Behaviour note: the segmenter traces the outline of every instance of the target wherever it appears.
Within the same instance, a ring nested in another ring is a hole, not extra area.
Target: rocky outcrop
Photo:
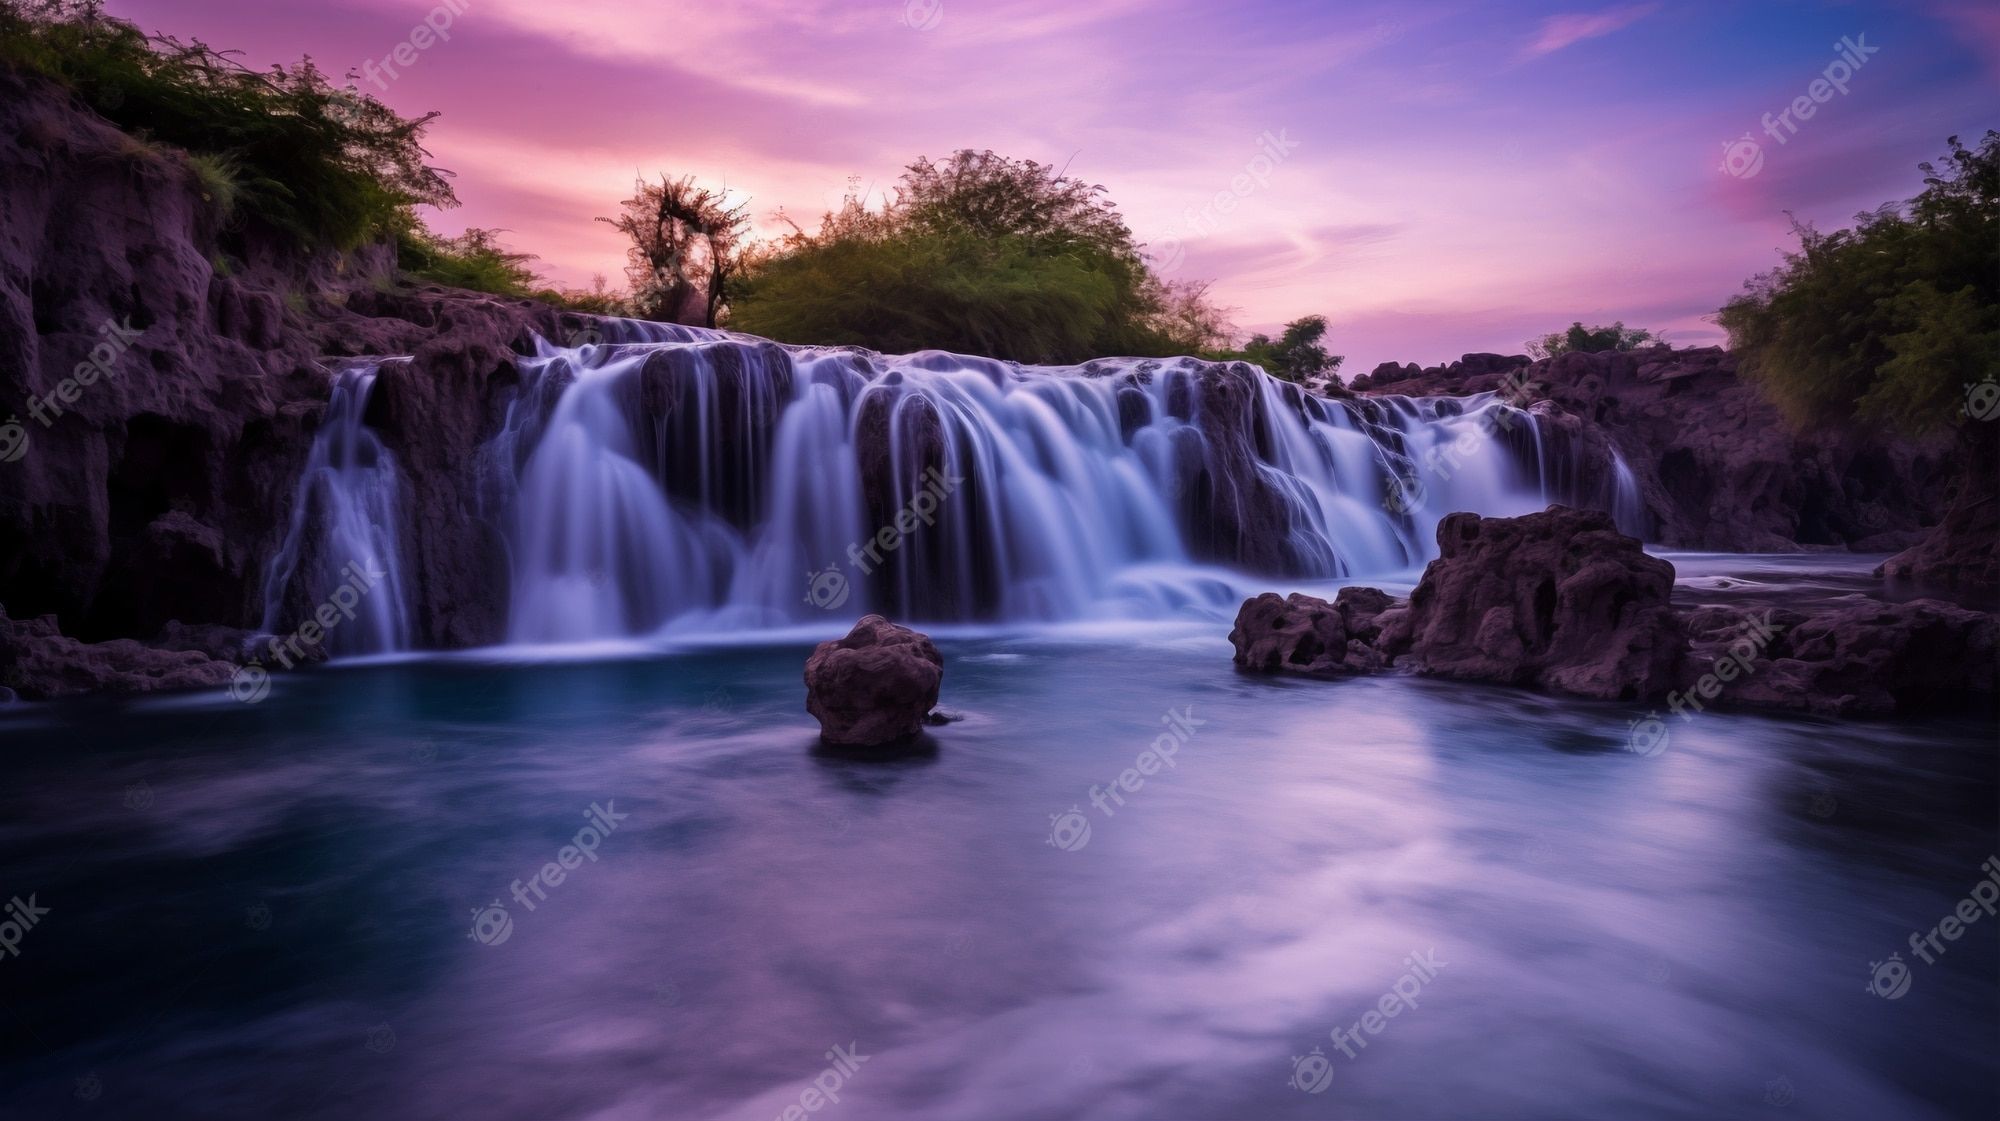
[[[927,636],[874,614],[861,618],[845,637],[819,644],[806,662],[807,711],[820,722],[822,739],[835,746],[880,747],[911,737],[921,730],[939,698],[944,659]]]
[[[396,284],[393,255],[384,245],[343,253],[304,250],[285,236],[233,218],[207,201],[186,158],[172,149],[138,143],[46,83],[0,66],[0,407],[8,421],[0,459],[0,599],[17,618],[55,616],[82,641],[135,636],[148,642],[174,619],[247,629],[260,623],[263,566],[281,541],[298,476],[329,395],[327,356],[410,353],[415,359],[384,371],[368,418],[406,470],[409,566],[419,584],[417,638],[428,645],[453,646],[498,640],[504,619],[504,549],[477,510],[473,449],[492,433],[517,374],[513,354],[532,330],[555,331],[557,314],[541,304]]]
[[[1680,688],[1683,705],[1784,709],[1825,715],[1875,717],[1989,708],[1996,692],[1996,663],[2000,663],[2000,622],[1994,615],[1929,598],[1896,603],[1869,601],[1846,603],[1808,613],[1775,607],[1752,619],[1726,609],[1706,608],[1689,613],[1685,622],[1693,643]],[[1726,675],[1728,680],[1703,688],[1701,678]]]
[[[1807,612],[1774,606],[1755,613],[1712,605],[1679,610],[1670,603],[1674,569],[1614,529],[1603,514],[1558,507],[1517,519],[1451,515],[1439,526],[1440,559],[1431,563],[1407,602],[1368,588],[1344,588],[1333,604],[1310,596],[1267,593],[1244,601],[1230,637],[1239,669],[1335,678],[1387,669],[1604,699],[1666,702],[1676,716],[1715,707],[1769,708],[1848,717],[1992,709],[2000,682],[2000,617],[1931,598],[1898,603],[1848,599]]]
[[[1675,571],[1670,564],[1646,554],[1639,541],[1618,532],[1607,514],[1554,506],[1544,512],[1517,518],[1486,518],[1464,513],[1447,516],[1437,529],[1440,558],[1430,564],[1408,602],[1409,663],[1428,675],[1541,687],[1556,692],[1608,699],[1631,699],[1660,694],[1673,684],[1684,639],[1669,604]]]
[[[1386,363],[1356,387],[1375,394],[1422,395],[1494,392],[1546,412],[1577,462],[1604,464],[1604,448],[1616,446],[1634,473],[1657,542],[1674,547],[1779,553],[1817,547],[1889,552],[1907,547],[1943,517],[1952,470],[1948,441],[1911,442],[1877,433],[1829,429],[1797,432],[1757,388],[1738,377],[1735,357],[1724,349],[1656,347],[1630,351],[1565,354],[1533,362],[1525,356],[1467,355],[1457,363],[1415,371]]]
[[[1269,592],[1244,603],[1231,636],[1238,665],[1249,670],[1331,676],[1371,672],[1392,665],[1430,676],[1528,686],[1579,696],[1630,700],[1662,695],[1674,686],[1686,640],[1669,604],[1673,580],[1672,565],[1645,554],[1638,540],[1618,533],[1607,514],[1554,506],[1544,512],[1517,518],[1484,518],[1471,514],[1451,514],[1438,527],[1439,559],[1430,563],[1406,604],[1372,588],[1344,588],[1333,604],[1298,594],[1284,601]]]
[[[1236,650],[1236,665],[1259,672],[1285,672],[1324,677],[1337,677],[1376,672],[1386,664],[1377,646],[1379,617],[1394,601],[1387,594],[1372,588],[1347,588],[1339,592],[1334,602],[1296,593],[1284,598],[1267,592],[1245,602],[1229,637]]]
[[[53,616],[15,621],[0,609],[0,687],[32,702],[94,692],[144,693],[153,691],[222,687],[237,673],[238,665],[192,645],[183,646],[172,642],[144,644],[128,638],[87,643],[62,635]]]

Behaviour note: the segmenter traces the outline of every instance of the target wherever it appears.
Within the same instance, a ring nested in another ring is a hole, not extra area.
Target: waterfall
[[[295,490],[286,537],[265,573],[262,630],[271,634],[309,622],[325,605],[331,605],[337,620],[317,643],[331,656],[354,656],[402,650],[411,644],[399,542],[403,522],[401,481],[395,460],[363,420],[369,396],[382,366],[408,359],[345,362],[336,369],[330,400]]]
[[[594,319],[559,343],[539,339],[497,430],[470,465],[478,511],[507,544],[507,640],[526,645],[796,627],[878,610],[909,622],[1026,622],[1226,615],[1246,586],[1411,575],[1435,555],[1436,525],[1452,511],[1523,515],[1556,501],[1606,510],[1635,535],[1649,527],[1636,479],[1615,448],[1573,419],[1517,407],[1493,392],[1461,398],[1321,398],[1245,364],[1188,359],[1106,359],[1069,367],[1028,366],[934,351],[895,356],[848,347],[794,347],[716,329]],[[383,576],[325,642],[335,655],[406,649],[411,637],[399,543],[404,502],[397,464],[363,418],[383,361],[343,364],[264,587],[266,630],[311,617],[353,565]]]
[[[643,636],[673,629],[742,631],[883,611],[903,620],[938,622],[1151,618],[1228,604],[1242,567],[1306,581],[1409,572],[1433,557],[1436,524],[1453,510],[1517,516],[1558,500],[1615,509],[1621,524],[1644,516],[1623,461],[1588,465],[1562,441],[1544,441],[1545,418],[1488,394],[1464,398],[1321,399],[1239,363],[1230,368],[1191,359],[1106,359],[1075,367],[1034,367],[932,351],[894,357],[852,348],[787,347],[730,332],[612,320],[593,326],[576,346],[543,343],[523,364],[523,390],[487,457],[514,556],[509,640],[526,644]]]

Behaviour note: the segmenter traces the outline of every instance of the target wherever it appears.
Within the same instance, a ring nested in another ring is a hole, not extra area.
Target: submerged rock
[[[860,619],[845,637],[819,644],[806,662],[807,710],[819,721],[823,740],[841,746],[882,746],[917,734],[938,701],[944,661],[929,637],[874,614]]]
[[[1383,667],[1384,659],[1372,644],[1378,635],[1376,620],[1394,601],[1387,594],[1372,588],[1346,588],[1332,602],[1298,593],[1282,598],[1275,593],[1264,593],[1244,603],[1230,636],[1237,666],[1263,672],[1289,672],[1315,676],[1334,677],[1373,672]]]

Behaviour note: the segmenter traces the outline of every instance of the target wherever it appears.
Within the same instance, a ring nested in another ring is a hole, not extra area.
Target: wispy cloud
[[[1595,13],[1570,13],[1551,16],[1544,20],[1535,39],[1522,50],[1521,58],[1525,60],[1544,56],[1561,50],[1580,42],[1609,35],[1651,14],[1659,8],[1658,2],[1622,6]]]

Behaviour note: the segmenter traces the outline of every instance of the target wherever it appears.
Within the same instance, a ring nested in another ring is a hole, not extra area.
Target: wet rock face
[[[404,466],[411,500],[404,537],[420,555],[404,558],[418,583],[417,641],[442,647],[497,641],[504,631],[504,552],[476,513],[470,450],[492,434],[500,392],[518,378],[511,352],[529,328],[553,331],[557,313],[533,302],[394,285],[393,251],[373,246],[345,254],[302,252],[291,238],[251,225],[225,225],[182,155],[137,145],[51,84],[0,66],[0,424],[14,417],[27,441],[0,466],[0,600],[17,619],[58,615],[64,632],[86,642],[125,635],[151,641],[171,620],[251,628],[261,620],[263,566],[281,541],[294,488],[330,394],[327,355],[414,354],[381,387],[370,421]]]
[[[1570,438],[1588,447],[1617,446],[1635,476],[1654,531],[1649,539],[1679,547],[1759,552],[1788,552],[1806,544],[1888,552],[1944,514],[1952,452],[1944,442],[1911,442],[1876,432],[1822,428],[1802,431],[1789,423],[1755,386],[1738,376],[1736,356],[1718,347],[1674,349],[1660,346],[1628,351],[1565,354],[1532,362],[1525,356],[1467,355],[1457,362],[1419,370],[1385,363],[1368,378],[1370,391],[1414,396],[1490,392],[1532,399],[1554,416],[1574,419]]]
[[[1406,604],[1372,588],[1344,588],[1333,604],[1300,594],[1284,600],[1269,592],[1244,603],[1231,636],[1238,666],[1254,671],[1333,676],[1372,672],[1390,666],[1435,676],[1542,688],[1553,692],[1608,699],[1641,699],[1662,695],[1675,685],[1686,638],[1668,602],[1674,577],[1671,564],[1646,555],[1637,540],[1619,533],[1606,514],[1557,506],[1519,518],[1484,518],[1471,514],[1452,514],[1439,525],[1440,558],[1430,564]]]
[[[834,746],[880,748],[919,733],[939,697],[944,659],[927,636],[873,614],[858,621],[846,637],[819,644],[806,662],[807,710],[819,721],[823,740]]]
[[[1428,566],[1409,603],[1410,663],[1417,671],[1438,676],[1535,686],[1562,693],[1608,699],[1635,699],[1662,694],[1673,685],[1685,639],[1669,603],[1674,576],[1671,564],[1645,554],[1639,541],[1618,532],[1607,514],[1555,506],[1541,513],[1508,519],[1454,513],[1438,525],[1439,559]]]
[[[1758,707],[1849,717],[1878,717],[1993,708],[2000,651],[2000,622],[1994,615],[1930,598],[1897,603],[1854,602],[1812,612],[1773,608],[1751,618],[1720,608],[1702,608],[1686,616],[1693,646],[1682,673],[1682,707]]]
[[[1385,666],[1383,655],[1373,645],[1378,635],[1377,618],[1394,602],[1387,594],[1371,588],[1344,588],[1333,602],[1297,593],[1284,597],[1268,592],[1245,602],[1230,635],[1237,666],[1260,672],[1284,672],[1323,677],[1336,677],[1373,672]]]
[[[1246,671],[1340,677],[1389,669],[1611,700],[1665,701],[1678,717],[1717,708],[1767,708],[1841,716],[1877,717],[1956,711],[1993,711],[2000,682],[2000,616],[1929,598],[1897,603],[1849,600],[1809,611],[1773,607],[1754,613],[1717,606],[1676,609],[1669,604],[1674,569],[1614,529],[1605,515],[1558,506],[1517,519],[1454,514],[1439,524],[1440,559],[1431,563],[1407,602],[1369,588],[1344,588],[1333,604],[1310,596],[1267,593],[1244,601],[1231,636],[1237,666]]]
[[[227,686],[238,666],[194,647],[219,638],[214,635],[187,636],[187,645],[179,649],[122,638],[91,644],[61,635],[52,616],[13,621],[0,609],[0,690],[34,701],[95,692],[133,693]]]

